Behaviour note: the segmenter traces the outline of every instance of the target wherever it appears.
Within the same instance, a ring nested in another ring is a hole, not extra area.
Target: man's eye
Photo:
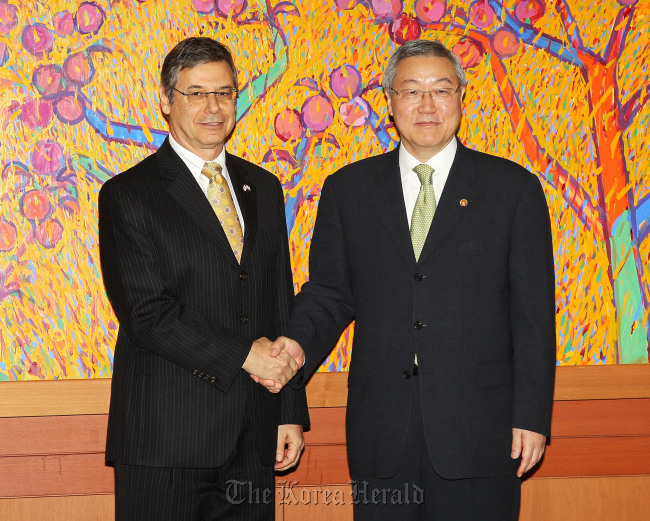
[[[231,96],[231,93],[228,91],[215,91],[214,94],[218,97],[227,97]]]
[[[443,88],[441,89],[436,89],[432,92],[434,92],[434,95],[444,96],[449,94],[451,90]]]
[[[205,96],[205,93],[200,91],[193,91],[195,92],[190,92],[187,94],[191,97],[196,98],[200,98]]]
[[[402,91],[403,95],[410,96],[414,96],[418,95],[420,91],[416,89],[412,89],[410,90],[406,90]]]

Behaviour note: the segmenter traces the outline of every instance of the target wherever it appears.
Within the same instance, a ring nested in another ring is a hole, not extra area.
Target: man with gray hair
[[[303,364],[286,353],[270,357],[270,339],[286,331],[293,295],[282,187],[274,175],[225,151],[225,144],[236,122],[237,76],[231,52],[222,44],[209,38],[189,38],[177,44],[166,57],[161,70],[160,107],[169,127],[169,136],[156,153],[105,183],[99,194],[99,230],[101,266],[106,290],[120,324],[115,351],[106,457],[115,467],[116,521],[141,521],[274,520],[274,471],[294,467],[304,446],[302,428],[309,422],[305,392],[288,387],[278,395],[271,395],[251,380],[249,374],[286,383]]]
[[[310,252],[310,279],[297,297],[287,337],[278,338],[271,350],[305,356],[304,375],[309,375],[332,348],[344,327],[354,319],[355,333],[348,378],[347,439],[356,520],[514,521],[519,513],[520,478],[541,459],[550,427],[555,365],[554,276],[550,222],[545,197],[538,179],[516,163],[465,148],[455,136],[460,124],[466,84],[464,71],[457,57],[438,42],[418,40],[403,44],[387,64],[383,84],[390,113],[402,140],[396,150],[348,165],[324,181]],[[268,380],[261,382],[274,391],[282,386]]]

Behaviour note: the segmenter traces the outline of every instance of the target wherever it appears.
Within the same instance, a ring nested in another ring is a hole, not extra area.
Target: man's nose
[[[434,93],[431,91],[423,91],[421,95],[422,96],[418,104],[419,110],[426,112],[435,112],[437,108],[436,102],[434,97]]]
[[[205,103],[205,108],[206,112],[212,113],[217,112],[221,109],[221,105],[218,99],[216,93],[210,92],[207,96]]]

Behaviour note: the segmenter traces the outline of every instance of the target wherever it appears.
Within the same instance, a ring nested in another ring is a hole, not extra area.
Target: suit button
[[[407,370],[406,369],[403,373],[403,378],[409,380],[411,376],[410,372]]]
[[[414,276],[415,281],[420,282],[422,281],[424,277],[423,276],[421,273],[416,273]]]
[[[214,383],[216,382],[216,376],[215,378],[214,376],[210,378],[210,380],[213,384]]]
[[[247,280],[248,276],[246,272],[245,271],[241,271],[239,275],[240,280],[244,281]]]
[[[242,324],[246,324],[249,320],[249,319],[247,315],[241,315],[240,320]]]
[[[424,326],[424,324],[420,321],[416,321],[414,325],[414,328],[417,330],[419,330],[423,328]]]

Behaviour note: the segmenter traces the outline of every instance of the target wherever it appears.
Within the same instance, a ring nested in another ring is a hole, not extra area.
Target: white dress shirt
[[[422,163],[408,152],[402,143],[400,143],[399,154],[399,164],[405,205],[410,229],[412,216],[417,199],[420,190],[421,184],[417,174],[412,168]],[[457,150],[457,143],[455,138],[437,154],[431,158],[425,163],[433,168],[432,182],[437,204],[439,202]]]
[[[207,191],[210,180],[201,173],[206,161],[182,146],[169,133],[169,139],[172,149],[179,155],[194,177],[207,198]],[[229,187],[242,230],[242,236],[244,233],[244,222],[241,210],[239,206],[229,173],[226,167],[225,154],[225,146],[219,155],[215,160],[222,168],[222,174]]]

